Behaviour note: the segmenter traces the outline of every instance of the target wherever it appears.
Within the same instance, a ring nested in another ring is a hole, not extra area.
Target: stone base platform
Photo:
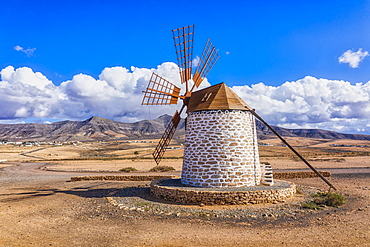
[[[296,187],[293,183],[280,180],[275,180],[274,186],[264,186],[238,187],[214,188],[194,187],[181,184],[181,179],[161,178],[162,179],[155,180],[151,182],[151,194],[158,198],[178,203],[187,204],[221,205],[241,205],[246,204],[269,203],[279,202],[293,196],[296,191]]]

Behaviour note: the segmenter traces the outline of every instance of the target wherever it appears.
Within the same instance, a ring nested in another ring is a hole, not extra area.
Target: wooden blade
[[[171,120],[167,126],[165,131],[153,154],[154,159],[158,166],[164,154],[166,149],[171,141],[172,138],[181,119],[180,116],[182,110],[181,109],[180,114],[177,110]]]
[[[154,73],[153,73],[151,77],[147,88],[144,92],[144,96],[143,98],[142,105],[164,105],[177,104],[178,100],[178,98],[180,98],[183,96],[179,96],[180,92],[180,88],[176,86],[167,80],[161,77]]]
[[[172,29],[173,34],[174,44],[176,51],[177,58],[178,64],[180,71],[181,83],[186,83],[186,89],[188,89],[188,82],[191,78],[192,63],[194,34],[194,25],[189,26],[173,30]]]
[[[193,77],[194,84],[197,88],[201,84],[203,80],[208,74],[218,59],[219,55],[216,49],[212,44],[210,40],[211,39],[208,39],[198,65],[198,67]]]

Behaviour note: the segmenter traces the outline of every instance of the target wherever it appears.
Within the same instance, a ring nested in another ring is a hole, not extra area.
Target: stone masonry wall
[[[231,187],[254,186],[260,184],[261,178],[261,166],[259,160],[257,137],[254,117],[249,111],[231,110],[206,111],[193,112],[187,117],[186,138],[184,148],[184,160],[182,170],[182,176],[181,183],[189,185],[203,187]]]
[[[156,180],[151,182],[151,194],[158,198],[179,203],[190,204],[220,205],[236,205],[264,203],[270,203],[282,201],[293,196],[296,192],[296,186],[292,183],[284,181],[284,183],[288,185],[280,188],[260,190],[250,191],[239,191],[235,190],[227,191],[201,191],[190,188],[180,188],[160,185],[165,178],[162,179]]]
[[[179,176],[169,175],[107,175],[99,176],[101,175],[97,175],[95,176],[83,176],[71,177],[71,182],[79,181],[96,180],[102,180],[121,181],[149,181],[156,180],[162,178],[176,178]]]
[[[93,176],[83,176],[71,177],[70,181],[73,182],[77,181],[98,180],[124,181],[149,181],[156,180],[162,178],[179,178],[178,176],[172,175],[97,175]],[[274,178],[279,179],[307,178],[318,177],[314,172],[275,172],[274,174]],[[330,177],[331,173],[327,171],[320,171],[320,174],[325,177]]]

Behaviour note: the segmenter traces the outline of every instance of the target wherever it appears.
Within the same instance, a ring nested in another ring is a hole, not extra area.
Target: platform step
[[[265,185],[272,186],[274,184],[272,168],[270,164],[266,164],[266,162],[262,168],[263,172],[262,176],[261,183]]]

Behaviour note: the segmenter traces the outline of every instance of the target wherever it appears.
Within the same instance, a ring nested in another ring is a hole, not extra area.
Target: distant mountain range
[[[159,138],[163,133],[168,123],[171,119],[170,115],[165,115],[153,120],[145,120],[134,123],[125,123],[94,116],[83,121],[62,121],[49,124],[39,124],[35,123],[19,124],[0,124],[0,140],[17,141],[82,141],[105,140],[131,139],[146,138]],[[312,138],[321,139],[343,139],[366,140],[370,140],[370,135],[344,134],[330,131],[315,129],[289,129],[273,126],[276,131],[283,136]],[[256,122],[258,139],[266,139],[275,136],[268,128],[258,121]],[[175,138],[183,138],[185,133],[185,122],[182,120],[176,133]]]
[[[325,130],[317,129],[289,129],[276,126],[272,126],[276,132],[278,132],[281,136],[290,137],[302,137],[306,138],[325,139],[341,139],[362,140],[370,140],[370,135],[350,134],[339,133],[337,132]],[[274,135],[268,128],[268,127],[264,125],[260,122],[256,120],[257,135],[259,139],[265,139],[269,138]]]

